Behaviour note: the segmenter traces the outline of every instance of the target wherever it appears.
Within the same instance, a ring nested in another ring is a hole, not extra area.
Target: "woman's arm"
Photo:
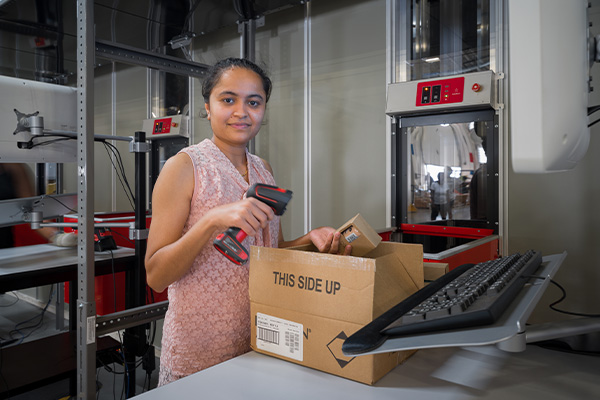
[[[213,208],[201,217],[199,221],[183,235],[183,230],[190,213],[190,206],[194,189],[194,176],[193,165],[188,155],[181,153],[169,159],[162,169],[153,192],[152,220],[147,245],[145,260],[148,286],[161,293],[170,284],[176,281],[189,271],[196,257],[217,231],[222,231],[231,226],[239,227],[250,236],[255,235],[258,230],[265,227],[268,221],[274,217],[274,213],[268,205],[251,198]]]

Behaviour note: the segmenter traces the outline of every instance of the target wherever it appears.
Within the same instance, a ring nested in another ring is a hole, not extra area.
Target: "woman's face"
[[[259,75],[252,71],[244,68],[234,67],[224,72],[210,94],[209,101],[205,106],[215,139],[233,146],[245,146],[250,140],[256,136],[260,128],[266,109],[266,94],[263,87],[263,83]]]

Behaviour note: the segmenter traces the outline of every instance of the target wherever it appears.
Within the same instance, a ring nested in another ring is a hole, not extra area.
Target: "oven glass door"
[[[398,164],[397,197],[401,224],[430,224],[463,227],[478,227],[496,230],[498,218],[498,174],[497,130],[494,110],[443,115],[399,118]]]

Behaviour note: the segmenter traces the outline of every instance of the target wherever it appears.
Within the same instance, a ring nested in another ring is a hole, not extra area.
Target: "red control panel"
[[[153,134],[167,134],[171,132],[171,128],[177,126],[177,124],[172,122],[172,118],[162,118],[164,119],[159,119],[155,120],[154,125]]]
[[[455,78],[451,78],[433,81],[423,82],[418,83],[417,87],[416,106],[426,106],[440,104],[458,103],[463,101],[464,87],[465,77],[457,77]]]

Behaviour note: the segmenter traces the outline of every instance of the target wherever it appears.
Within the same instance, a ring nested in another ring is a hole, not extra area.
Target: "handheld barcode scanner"
[[[245,264],[248,260],[249,256],[248,252],[241,243],[247,236],[246,232],[236,227],[230,227],[224,232],[218,235],[214,242],[214,247],[218,250],[230,260],[236,264],[241,265]],[[288,190],[265,184],[258,183],[251,186],[246,193],[246,197],[252,197],[257,199],[268,205],[272,208],[276,215],[280,216],[284,213],[287,205],[291,198],[293,193]]]

